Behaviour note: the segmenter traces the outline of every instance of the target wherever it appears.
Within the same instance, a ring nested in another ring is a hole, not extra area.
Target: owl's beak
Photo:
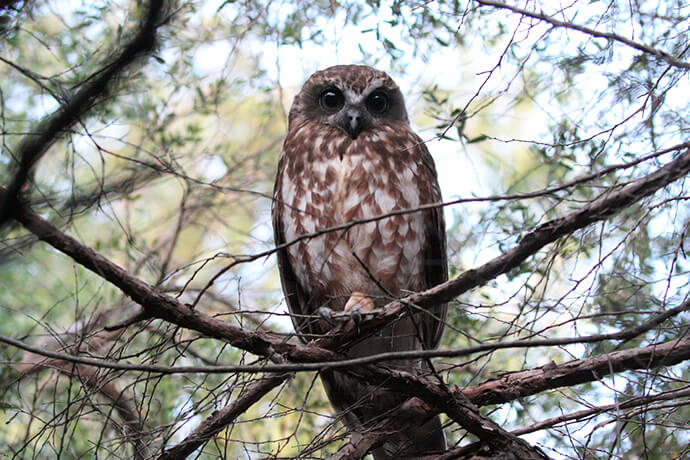
[[[343,112],[338,121],[340,126],[352,139],[356,139],[359,134],[367,127],[367,119],[360,109],[353,107],[346,107]]]

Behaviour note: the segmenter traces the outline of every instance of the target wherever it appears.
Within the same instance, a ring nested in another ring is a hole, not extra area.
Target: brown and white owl
[[[278,166],[272,213],[276,245],[281,245],[303,235],[358,220],[442,202],[434,162],[422,140],[411,130],[403,97],[397,85],[386,73],[366,66],[340,65],[316,72],[306,82],[295,98],[289,114],[289,124]],[[384,305],[397,297],[424,290],[447,280],[447,263],[444,220],[441,207],[387,217],[303,240],[278,251],[278,262],[284,294],[297,332],[305,342],[326,332],[332,326],[316,313],[323,309],[342,311],[354,306],[370,308]],[[362,432],[406,399],[403,395],[385,392],[336,371],[328,371],[321,375],[329,399],[350,430]],[[356,357],[388,352],[436,348],[441,340],[447,305],[437,305],[424,312],[387,326],[377,335],[363,338],[347,352]],[[373,453],[377,460],[421,455],[446,449],[440,419],[436,417],[427,423],[392,435]],[[419,360],[406,360],[387,364],[421,372],[427,369]]]

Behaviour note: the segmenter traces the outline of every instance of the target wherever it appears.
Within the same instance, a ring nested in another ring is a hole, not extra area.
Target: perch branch
[[[606,376],[628,370],[657,368],[663,366],[671,366],[690,359],[690,338],[685,338],[639,348],[611,352],[585,359],[571,361],[560,365],[550,364],[533,369],[505,374],[498,379],[490,380],[473,387],[458,390],[472,401],[481,406],[501,403],[536,394],[546,390],[600,380]]]
[[[14,215],[24,226],[43,240],[115,285],[154,316],[212,337],[227,341],[237,347],[265,357],[281,355],[293,363],[338,360],[342,356],[327,349],[343,342],[336,334],[342,334],[347,341],[355,337],[354,325],[349,323],[309,346],[293,345],[261,333],[251,333],[205,315],[156,290],[98,253],[65,234],[25,207]],[[563,217],[545,223],[523,237],[519,244],[502,255],[476,269],[465,272],[452,280],[426,291],[389,304],[381,314],[362,322],[360,326],[364,333],[378,329],[405,312],[405,304],[426,305],[446,301],[516,267],[524,260],[548,244],[576,230],[607,218],[683,176],[690,170],[690,152],[686,152],[660,169],[617,190],[612,188],[588,205]],[[485,417],[463,396],[453,394],[443,385],[397,370],[385,372],[374,366],[361,366],[345,372],[403,393],[418,396],[437,410],[446,412],[451,418],[485,442],[503,445],[525,455],[521,458],[540,458],[541,453],[501,428]]]

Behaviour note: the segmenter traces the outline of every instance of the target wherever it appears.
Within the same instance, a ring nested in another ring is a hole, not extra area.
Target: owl
[[[314,73],[295,97],[288,116],[288,130],[279,160],[272,210],[275,244],[280,246],[303,235],[332,227],[442,201],[434,163],[424,143],[410,128],[403,96],[392,78],[384,72],[362,65],[339,65]],[[427,289],[447,280],[445,225],[441,208],[432,208],[359,223],[344,230],[326,232],[280,249],[277,254],[282,286],[296,332],[305,343],[325,333],[333,327],[320,311],[358,311],[380,307],[396,298]],[[321,373],[322,382],[331,403],[349,429],[356,432],[365,432],[406,400],[403,395],[384,391],[336,371]],[[346,351],[352,358],[387,352],[437,348],[441,339],[447,306],[442,303],[384,327],[378,334],[361,338]],[[386,442],[373,452],[376,460],[415,456],[445,449],[445,438],[440,421],[437,417],[425,423],[388,436]],[[418,372],[428,371],[426,364],[418,360],[400,360],[387,365]]]

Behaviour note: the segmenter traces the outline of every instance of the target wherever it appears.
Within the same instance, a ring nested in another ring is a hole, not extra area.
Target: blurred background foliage
[[[239,0],[177,3],[152,58],[141,58],[75,128],[54,144],[35,170],[27,193],[36,212],[142,279],[191,304],[214,279],[195,307],[244,327],[291,333],[272,256],[226,268],[232,263],[273,247],[269,216],[272,185],[291,98],[311,72],[334,64],[363,63],[388,71],[403,89],[414,126],[435,156],[445,200],[476,198],[446,208],[451,276],[490,260],[513,246],[532,227],[585,205],[607,187],[631,181],[667,162],[674,152],[562,189],[519,200],[511,195],[548,189],[688,140],[688,70],[615,41],[564,28],[472,1],[394,2]],[[443,348],[458,348],[489,341],[573,336],[616,331],[637,325],[651,315],[679,304],[687,296],[688,262],[684,248],[689,220],[685,182],[681,181],[604,223],[578,232],[546,248],[514,270],[460,297],[450,308]],[[182,365],[255,362],[257,358],[157,320],[142,322],[114,334],[101,329],[133,315],[137,308],[115,288],[34,238],[16,224],[4,230],[0,244],[0,333],[51,349],[148,364]],[[135,1],[0,1],[0,121],[2,129],[1,184],[10,180],[17,142],[82,86],[133,33],[143,5]],[[87,382],[52,369],[23,370],[15,364],[32,360],[13,347],[1,347],[0,453],[8,458],[132,458],[126,419],[103,394]],[[245,413],[241,419],[198,452],[196,458],[320,457],[335,450],[345,432],[335,421],[315,373],[302,372]],[[688,454],[688,400],[669,406],[599,414],[525,436],[555,458],[680,458]],[[132,400],[151,455],[183,439],[198,423],[236,396],[253,375],[186,374],[169,376],[98,369],[98,377]],[[690,7],[681,0],[660,2],[520,2],[520,7],[658,48],[687,62]],[[688,386],[688,365],[673,367],[620,374],[594,383],[547,392],[487,410],[495,420],[512,430],[573,411]],[[588,357],[618,348],[617,344],[604,343],[498,351],[466,359],[438,359],[436,363],[451,385],[473,385],[506,372]],[[687,314],[672,319],[626,344],[626,348],[666,341],[687,332]],[[466,433],[449,426],[450,443],[466,441]]]

